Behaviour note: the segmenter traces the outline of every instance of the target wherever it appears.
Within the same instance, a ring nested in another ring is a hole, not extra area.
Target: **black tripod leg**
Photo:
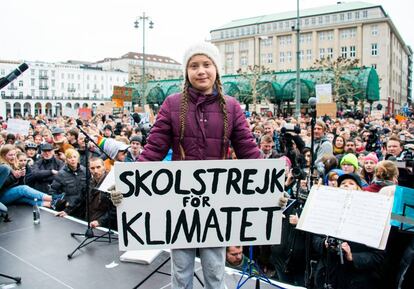
[[[80,249],[90,243],[85,244],[85,241],[86,243],[89,239],[85,237],[85,239],[77,246],[73,252],[67,255],[67,258],[70,259],[71,259],[74,253]],[[75,233],[72,233],[72,237],[74,234]],[[77,234],[80,235],[82,234]]]
[[[169,257],[154,270],[147,276],[137,285],[132,289],[134,289],[138,288],[144,283],[153,275],[158,272],[158,270],[164,266],[171,258],[172,257]]]
[[[203,288],[205,287],[203,282],[202,282],[200,278],[196,273],[195,271],[194,273],[194,277],[196,278]]]
[[[21,277],[15,277],[8,275],[0,273],[0,276],[6,278],[11,279],[15,281],[16,281],[17,284],[20,284],[21,282]]]

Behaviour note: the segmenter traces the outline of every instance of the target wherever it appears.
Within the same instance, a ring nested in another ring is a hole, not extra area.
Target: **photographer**
[[[351,289],[355,288],[368,289],[375,289],[379,288],[379,272],[384,259],[384,252],[376,249],[370,248],[362,244],[340,240],[323,236],[314,236],[312,243],[315,251],[320,257],[315,274],[315,287],[327,289],[331,288],[340,289]],[[343,175],[338,178],[338,187],[351,190],[361,190],[361,180],[358,175],[352,173]]]
[[[322,157],[327,154],[332,156],[333,152],[333,148],[332,143],[327,140],[325,136],[327,128],[326,124],[321,120],[317,120],[315,125],[314,132],[314,145],[315,165],[317,165],[317,163],[321,161]]]
[[[393,134],[386,143],[386,155],[385,159],[390,160],[396,163],[399,171],[398,184],[408,187],[413,188],[413,183],[412,181],[414,177],[413,172],[413,157],[412,153],[408,149],[404,150],[403,144],[397,136]]]

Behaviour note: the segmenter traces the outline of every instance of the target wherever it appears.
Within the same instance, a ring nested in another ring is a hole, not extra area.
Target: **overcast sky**
[[[145,12],[155,24],[154,29],[146,31],[146,53],[168,56],[180,62],[187,46],[195,42],[210,38],[210,31],[232,20],[296,10],[296,0],[255,0],[251,1],[233,0],[210,0],[204,1],[186,0],[27,0],[4,0],[0,7],[0,27],[1,31],[0,50],[0,60],[37,60],[50,62],[72,60],[95,61],[108,57],[118,57],[130,51],[142,52],[142,28],[138,29],[134,28],[134,21]],[[365,2],[382,5],[393,21],[407,45],[414,46],[414,33],[412,29],[414,0],[370,0]],[[335,4],[338,0],[300,0],[301,8],[309,8]]]

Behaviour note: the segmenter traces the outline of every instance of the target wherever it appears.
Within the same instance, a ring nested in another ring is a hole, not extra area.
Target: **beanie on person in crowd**
[[[364,157],[364,161],[370,160],[373,161],[376,165],[379,161],[379,160],[376,154],[377,153],[372,152],[370,153]]]
[[[340,165],[342,166],[344,164],[352,164],[350,165],[354,166],[355,170],[358,170],[359,168],[358,160],[356,156],[354,154],[350,153],[345,155],[344,155],[342,159],[341,160]]]
[[[218,48],[214,45],[210,43],[204,42],[200,42],[202,43],[197,43],[189,47],[185,53],[183,59],[183,74],[185,79],[187,76],[187,68],[189,60],[195,55],[205,55],[210,58],[216,67],[218,76],[219,75],[221,75],[221,70],[222,68],[220,58],[220,54]]]
[[[363,187],[361,178],[356,174],[355,173],[351,173],[349,174],[344,174],[339,177],[337,181],[339,187],[343,181],[347,179],[351,179],[355,181],[360,188],[362,188]]]
[[[108,154],[110,158],[114,160],[120,151],[124,151],[129,148],[129,145],[111,138],[107,138],[100,136],[98,136],[97,143],[100,148],[106,153]]]

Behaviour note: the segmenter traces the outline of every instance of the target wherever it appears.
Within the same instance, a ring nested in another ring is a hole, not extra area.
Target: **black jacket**
[[[329,282],[335,289],[375,289],[379,288],[380,271],[384,258],[384,251],[370,248],[362,244],[352,242],[348,242],[353,256],[353,262],[347,261],[344,253],[344,264],[340,264],[340,259],[337,251],[325,248],[325,244],[324,244],[326,237],[318,236],[314,236],[313,241],[313,249],[318,253],[320,257],[315,274],[315,288],[323,288],[326,281],[327,273]]]
[[[31,169],[31,172],[27,174],[26,179],[27,183],[32,187],[40,191],[45,193],[49,193],[50,186],[56,176],[52,173],[52,169],[58,171],[64,166],[63,162],[54,157],[48,160],[42,158],[34,163]]]
[[[80,218],[84,218],[84,211],[74,210],[79,207],[79,203],[82,202],[82,196],[85,196],[86,182],[86,171],[84,167],[79,165],[77,169],[73,171],[73,170],[69,168],[67,163],[59,172],[56,176],[51,185],[50,194],[60,194],[64,193],[65,195],[64,199],[69,203],[65,211],[67,214]]]

